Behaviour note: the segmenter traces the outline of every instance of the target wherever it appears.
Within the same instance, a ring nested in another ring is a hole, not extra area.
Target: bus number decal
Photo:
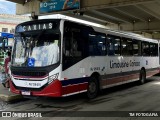
[[[100,71],[100,67],[94,67],[89,69],[92,71]]]

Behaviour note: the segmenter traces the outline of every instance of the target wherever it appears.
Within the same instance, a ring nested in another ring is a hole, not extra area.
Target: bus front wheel
[[[142,69],[140,72],[140,76],[139,81],[140,84],[144,84],[146,79],[146,74],[145,70]]]
[[[91,77],[88,83],[87,93],[87,97],[90,99],[91,99],[95,98],[98,94],[98,90],[99,89],[98,85],[99,87],[98,82],[96,78],[97,77]]]

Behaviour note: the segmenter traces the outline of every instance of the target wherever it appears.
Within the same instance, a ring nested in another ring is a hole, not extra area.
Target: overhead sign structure
[[[80,7],[80,0],[47,0],[49,1],[41,2],[40,5],[40,13],[47,13],[59,11],[63,11],[70,10],[79,9]]]

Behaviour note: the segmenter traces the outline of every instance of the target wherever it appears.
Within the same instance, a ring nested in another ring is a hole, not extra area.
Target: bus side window
[[[69,54],[70,51],[70,47],[69,40],[70,39],[64,38],[64,39],[63,43],[64,41],[63,45],[63,53],[65,56],[69,56],[70,52]]]
[[[134,39],[132,43],[133,43],[133,55],[136,56],[140,56],[141,54],[141,41],[137,40]]]
[[[89,35],[89,54],[92,56],[101,56],[106,55],[106,35],[101,33],[91,32]]]
[[[145,56],[150,56],[150,46],[149,42],[142,42],[142,55]]]
[[[71,33],[69,28],[68,30],[66,26],[64,37],[63,44],[63,54],[64,56],[69,57],[70,56],[71,46],[71,40],[72,38]]]
[[[121,53],[120,42],[121,38],[117,36],[109,35],[107,35],[107,40],[106,38],[107,42],[108,50],[108,55],[111,56],[116,55],[120,55]]]
[[[150,43],[150,52],[151,56],[158,56],[158,44],[154,43]]]
[[[122,38],[121,43],[122,55],[127,56],[132,56],[133,54],[133,48],[132,39],[126,38]]]
[[[72,56],[77,57],[81,57],[82,55],[82,51],[81,46],[80,42],[81,43],[80,39],[80,35],[79,31],[74,30],[76,31],[74,32],[72,32],[71,45],[71,52]]]

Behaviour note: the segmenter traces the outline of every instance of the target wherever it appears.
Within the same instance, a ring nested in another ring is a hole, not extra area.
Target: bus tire
[[[141,69],[140,74],[139,82],[140,84],[144,84],[146,80],[146,73],[144,69]]]
[[[91,99],[95,98],[98,94],[99,89],[98,80],[96,79],[97,78],[92,76],[89,81],[88,84],[87,92],[87,96],[90,100]]]

